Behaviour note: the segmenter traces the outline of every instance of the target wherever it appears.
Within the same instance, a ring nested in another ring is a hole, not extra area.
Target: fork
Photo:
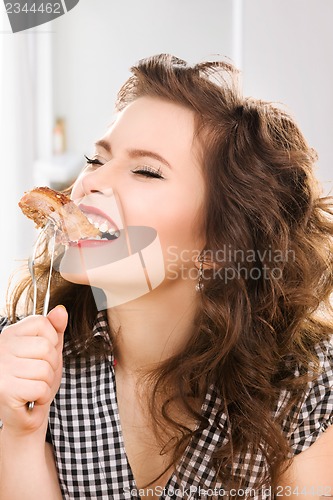
[[[51,242],[51,253],[49,273],[47,287],[46,292],[44,298],[43,310],[42,315],[46,316],[48,312],[48,308],[50,299],[50,289],[52,273],[53,264],[55,251],[55,245],[57,229],[57,226],[50,220],[45,227],[44,230],[45,231],[52,226],[53,234]],[[37,306],[37,282],[35,272],[35,262],[38,248],[43,235],[43,231],[41,231],[33,248],[32,256],[29,258],[28,265],[29,271],[32,279],[33,289],[33,309],[32,314],[35,315]],[[28,410],[31,411],[34,407],[34,401],[27,403]]]

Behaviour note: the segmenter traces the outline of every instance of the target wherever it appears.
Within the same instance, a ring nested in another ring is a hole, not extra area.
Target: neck
[[[172,356],[182,351],[192,332],[195,313],[198,303],[198,298],[193,285],[193,281],[187,280],[181,280],[166,284],[163,284],[151,292],[137,299],[122,305],[108,308],[108,320],[110,325],[115,333],[114,353],[117,360],[117,369],[124,375],[132,377],[144,370],[155,368],[162,362]]]

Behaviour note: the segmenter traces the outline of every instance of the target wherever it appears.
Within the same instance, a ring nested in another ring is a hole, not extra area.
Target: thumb
[[[68,320],[68,314],[66,308],[62,305],[58,305],[48,313],[47,317],[51,323],[52,325],[59,334],[63,334],[66,328]]]

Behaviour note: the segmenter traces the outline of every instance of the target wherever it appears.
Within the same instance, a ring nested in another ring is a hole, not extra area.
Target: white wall
[[[317,174],[327,192],[332,189],[333,169],[333,150],[332,146],[333,130],[333,33],[332,25],[333,13],[333,0],[260,0],[243,0],[243,48],[244,92],[266,100],[279,101],[286,104],[298,122],[310,145],[316,149],[319,155],[318,169]]]
[[[23,265],[23,260],[31,249],[34,236],[33,224],[26,221],[18,206],[18,202],[24,191],[30,188],[33,181],[32,165],[33,165],[35,139],[33,127],[34,89],[30,78],[32,65],[30,60],[32,40],[21,34],[15,37],[10,36],[4,30],[0,32],[0,140],[1,160],[0,164],[1,184],[0,208],[0,314],[5,301],[5,294],[9,278],[15,269]],[[0,28],[7,28],[7,20],[0,16]]]
[[[55,110],[58,115],[65,116],[68,123],[68,142],[71,150],[82,155],[93,147],[94,140],[103,133],[111,120],[116,92],[129,75],[129,67],[139,59],[156,53],[167,52],[193,62],[217,53],[233,57],[232,38],[232,12],[234,0],[158,0],[132,0],[128,1],[92,0],[80,0],[79,5],[63,18],[59,18],[54,24],[54,70]]]

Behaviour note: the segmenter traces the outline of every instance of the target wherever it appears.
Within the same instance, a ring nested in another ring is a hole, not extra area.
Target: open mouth
[[[100,234],[96,236],[87,238],[91,241],[99,241],[101,240],[108,241],[117,239],[120,235],[120,230],[112,219],[106,214],[96,207],[81,205],[79,205],[80,210],[84,213],[89,221],[93,226],[99,230]]]

